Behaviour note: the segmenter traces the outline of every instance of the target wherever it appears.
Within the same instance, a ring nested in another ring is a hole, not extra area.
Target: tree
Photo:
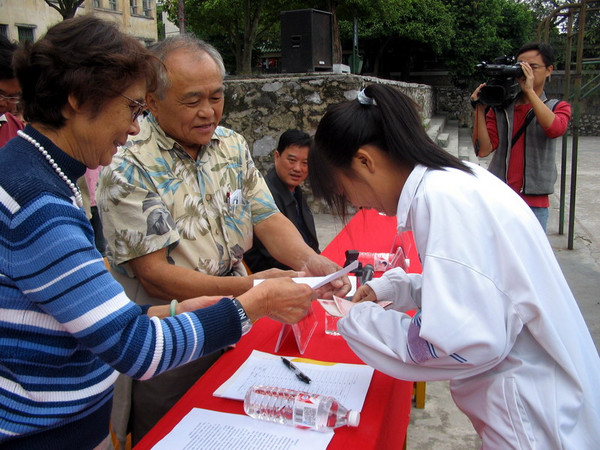
[[[382,0],[322,0],[320,1],[306,2],[305,8],[315,8],[330,12],[332,15],[332,34],[333,56],[333,63],[342,63],[342,57],[343,53],[342,44],[341,28],[346,30],[346,36],[348,36],[348,28],[352,26],[353,21],[355,17],[359,17],[363,18],[370,17],[374,11],[379,11]]]
[[[448,53],[447,66],[456,85],[461,86],[466,86],[476,73],[476,65],[483,60],[489,61],[504,54],[511,54],[523,44],[533,38],[533,12],[525,5],[514,0],[487,0],[483,1],[461,0],[443,0],[452,12],[455,18],[455,34],[451,48]]]
[[[218,48],[223,53],[228,50],[235,58],[235,73],[241,75],[250,74],[252,70],[252,60],[253,50],[257,41],[274,37],[273,30],[278,29],[280,11],[302,6],[303,2],[299,1],[273,0],[185,0],[186,18],[186,29],[201,38],[205,39]],[[170,20],[177,21],[177,0],[168,0],[166,5]]]
[[[85,0],[59,0],[55,1],[51,0],[44,0],[47,5],[58,11],[64,20],[74,17],[77,9],[83,4]]]
[[[411,69],[425,55],[437,55],[446,63],[456,83],[463,84],[474,75],[477,62],[513,51],[531,37],[534,17],[524,0],[278,0],[186,0],[186,29],[216,46],[222,52],[228,68],[230,59],[235,66],[235,74],[251,74],[253,55],[261,45],[268,43],[270,47],[279,47],[280,13],[285,10],[312,8],[330,11],[333,17],[333,30],[334,63],[342,61],[342,41],[351,47],[353,18],[358,18],[360,47],[367,58],[368,71],[379,76],[386,76],[392,71],[401,73],[403,78],[407,79]],[[177,0],[168,0],[166,6],[171,20],[177,21]]]
[[[578,3],[579,0],[575,1],[571,0],[518,0],[519,3],[526,5],[528,9],[532,11],[538,21],[540,21],[549,15],[555,10],[560,7],[566,4],[573,3]]]
[[[387,75],[393,69],[402,73],[402,78],[407,79],[412,66],[411,62],[424,47],[437,54],[448,49],[454,35],[453,18],[448,9],[441,0],[354,0],[339,8],[340,28],[344,37],[348,39],[351,35],[352,19],[358,17],[359,36],[367,60],[366,62],[370,72]],[[391,58],[384,57],[393,54]]]

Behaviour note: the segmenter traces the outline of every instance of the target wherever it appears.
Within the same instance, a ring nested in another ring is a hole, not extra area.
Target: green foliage
[[[162,15],[164,8],[162,4],[157,3],[156,7],[157,25],[157,36],[159,41],[164,40],[165,38],[165,25],[163,21],[163,15]]]
[[[447,49],[454,35],[453,22],[453,17],[441,0],[380,0],[373,2],[367,2],[373,6],[369,10],[366,2],[361,2],[363,14],[357,15],[359,22],[359,34],[361,40],[395,38],[411,42],[418,42],[427,44],[437,53]],[[352,28],[352,20],[354,16],[354,8],[344,9],[340,8],[340,28],[344,29],[346,35]]]
[[[251,72],[252,52],[257,41],[273,39],[275,35],[274,30],[278,30],[280,11],[292,9],[304,3],[300,1],[272,0],[185,0],[185,20],[186,30],[216,46],[225,58],[228,70],[241,74],[247,74]],[[167,0],[165,5],[169,13],[169,17],[174,23],[178,23],[178,0]],[[230,63],[235,60],[235,67]]]
[[[576,52],[578,41],[578,33],[582,24],[580,15],[582,3],[580,0],[520,0],[525,4],[535,13],[536,18],[539,22],[538,26],[539,40],[548,42],[556,49],[556,67],[563,69],[565,63],[569,17],[572,19],[571,39],[572,63],[576,58]],[[583,58],[598,58],[600,50],[600,2],[596,0],[588,0],[585,16]]]
[[[379,70],[379,64],[401,64],[396,61],[389,61],[388,55],[393,54],[401,63],[403,72],[410,70],[410,65],[424,53],[436,55],[444,62],[456,84],[464,85],[476,76],[476,65],[483,60],[491,60],[503,54],[511,54],[523,43],[535,38],[535,30],[538,20],[531,4],[550,11],[556,6],[548,0],[314,0],[185,0],[186,30],[210,42],[218,48],[224,56],[229,71],[241,74],[250,72],[252,67],[252,51],[256,57],[262,47],[279,47],[280,11],[309,8],[332,11],[338,23],[343,50],[351,50],[353,18],[357,17],[359,28],[359,47],[365,57],[371,59],[371,71],[385,76],[385,70]],[[177,23],[177,0],[166,0],[166,6],[170,19]],[[399,70],[396,66],[387,70]]]
[[[525,5],[514,0],[487,0],[483,1],[461,0],[443,0],[452,12],[455,18],[455,29],[457,33],[453,41],[452,47],[448,54],[447,64],[454,82],[459,86],[466,86],[476,74],[476,65],[483,60],[489,61],[504,54],[512,55],[523,43],[530,41],[533,37],[533,13]]]

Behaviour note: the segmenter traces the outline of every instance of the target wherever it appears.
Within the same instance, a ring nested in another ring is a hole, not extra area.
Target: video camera
[[[506,55],[495,59],[492,63],[482,62],[476,67],[489,77],[490,77],[483,88],[479,92],[479,101],[484,104],[490,106],[504,106],[510,103],[516,98],[520,91],[520,85],[514,80],[524,75],[520,63],[515,62],[515,57],[508,57]]]

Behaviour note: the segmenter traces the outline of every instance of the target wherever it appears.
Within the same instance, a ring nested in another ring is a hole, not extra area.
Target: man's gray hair
[[[224,78],[226,74],[224,63],[221,55],[215,47],[208,43],[190,34],[177,34],[169,37],[151,46],[149,49],[152,53],[162,64],[157,64],[157,86],[155,93],[159,99],[163,99],[167,90],[171,85],[164,63],[170,54],[175,51],[182,49],[191,52],[204,53],[211,57],[218,67],[222,77]]]

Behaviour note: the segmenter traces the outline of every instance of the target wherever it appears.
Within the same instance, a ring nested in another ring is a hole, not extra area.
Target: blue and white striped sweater
[[[47,436],[65,436],[70,446],[82,448],[107,435],[113,383],[116,377],[116,370],[136,378],[145,379],[237,341],[241,331],[237,312],[229,299],[197,312],[162,320],[145,316],[141,308],[128,300],[121,287],[106,270],[101,256],[94,247],[93,231],[82,210],[73,206],[70,189],[54,172],[34,147],[17,137],[0,150],[0,255],[0,445],[12,437],[35,433],[31,442],[45,442]],[[30,126],[25,131],[44,145],[70,179],[77,179],[86,168],[65,154]],[[54,427],[69,429],[68,433],[53,433],[46,431]],[[68,448],[53,440],[53,447]],[[22,447],[19,439],[14,444]]]

